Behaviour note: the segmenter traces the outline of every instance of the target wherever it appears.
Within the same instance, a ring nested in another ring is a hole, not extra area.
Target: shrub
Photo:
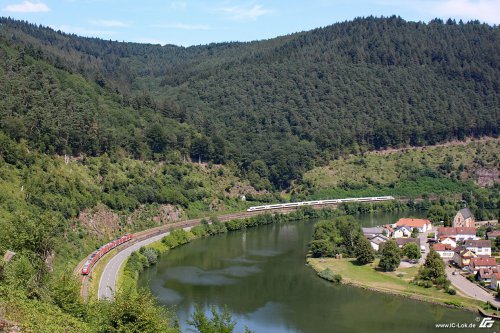
[[[340,274],[336,274],[333,272],[328,268],[318,273],[318,276],[326,280],[334,283],[337,284],[341,283],[342,279],[342,277]]]

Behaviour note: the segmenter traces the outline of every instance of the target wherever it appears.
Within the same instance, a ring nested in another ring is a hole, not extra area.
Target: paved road
[[[452,272],[455,271],[455,268],[451,268],[448,266],[446,266],[446,273],[448,278],[451,282],[454,287],[467,296],[486,302],[489,302],[496,307],[500,309],[500,302],[492,295],[477,285],[468,280],[463,276],[459,274],[453,276]]]
[[[183,221],[146,230],[135,235],[140,235],[141,238],[147,237],[123,249],[114,256],[105,266],[99,282],[98,291],[98,299],[112,299],[116,284],[118,273],[121,267],[133,251],[138,251],[141,247],[156,241],[169,234],[167,229],[182,227],[186,230],[190,229],[191,227],[200,223],[201,219],[192,219],[194,220]],[[262,214],[288,213],[297,209],[297,207],[291,207],[289,208],[282,208],[271,210],[246,212],[242,212],[223,215],[218,217],[220,221],[228,221],[234,219],[239,219]],[[88,293],[88,283],[84,276],[82,283],[81,295],[85,298]],[[315,209],[319,209],[330,206],[334,207],[338,204],[330,204],[332,205],[310,206]],[[76,272],[79,272],[79,267],[77,267]],[[82,260],[81,265],[83,265],[84,260]]]
[[[164,232],[157,235],[134,244],[133,245],[122,250],[113,257],[108,263],[105,267],[100,279],[99,283],[98,294],[98,299],[112,299],[118,275],[120,268],[130,255],[135,251],[139,250],[143,246],[145,246],[162,238],[169,234],[169,232]]]
[[[424,263],[428,253],[429,253],[430,249],[429,243],[427,242],[428,238],[428,234],[432,232],[435,232],[435,228],[433,226],[431,229],[423,233],[419,233],[420,245],[424,245],[425,247],[425,253],[422,253],[421,257],[420,262],[422,265]]]

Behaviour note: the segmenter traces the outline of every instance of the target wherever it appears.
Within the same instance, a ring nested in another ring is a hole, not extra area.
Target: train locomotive
[[[277,204],[258,206],[254,206],[247,209],[248,212],[256,211],[277,209],[286,208],[291,208],[303,206],[323,205],[332,204],[346,203],[351,202],[374,202],[381,201],[394,200],[394,197],[390,196],[383,196],[381,197],[371,197],[353,198],[337,199],[319,200],[313,201],[295,202],[291,203]]]
[[[81,273],[83,275],[88,275],[96,262],[109,251],[118,246],[129,241],[133,238],[133,234],[126,234],[120,238],[114,240],[104,245],[97,250],[93,252],[83,266]]]

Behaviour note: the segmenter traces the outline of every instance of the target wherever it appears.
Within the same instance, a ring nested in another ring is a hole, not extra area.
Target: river
[[[227,305],[237,323],[235,332],[243,332],[245,326],[256,332],[282,333],[287,332],[385,332],[439,332],[451,330],[434,328],[437,323],[476,323],[477,314],[430,304],[392,295],[383,294],[342,285],[337,286],[318,278],[313,270],[305,264],[305,256],[312,232],[314,220],[278,225],[263,226],[239,232],[234,232],[198,240],[174,250],[163,256],[157,265],[141,273],[139,284],[143,287],[149,288],[162,304],[174,306],[183,332],[189,331],[186,321],[193,312],[195,303],[207,309],[212,304],[219,306]],[[363,215],[358,218],[363,226],[372,226],[395,221],[399,216],[392,214]],[[469,330],[459,329],[463,333]]]

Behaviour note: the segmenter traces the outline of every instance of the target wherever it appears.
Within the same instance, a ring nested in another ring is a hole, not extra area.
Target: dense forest
[[[264,41],[245,43],[225,43],[188,47],[150,45],[116,42],[70,35],[41,26],[7,18],[0,18],[0,78],[3,83],[0,89],[0,129],[16,140],[26,139],[30,147],[49,153],[96,156],[105,153],[142,159],[179,160],[183,158],[220,163],[234,162],[258,189],[287,188],[293,180],[301,179],[304,172],[341,155],[389,147],[423,145],[474,136],[498,136],[500,93],[500,29],[476,21],[462,22],[434,20],[428,23],[407,22],[398,17],[382,18],[368,17]]]
[[[384,209],[430,209],[442,221],[461,205],[452,194],[466,200],[479,218],[498,217],[500,186],[480,190],[471,180],[476,169],[498,170],[498,142],[481,143],[448,153],[406,152],[383,156],[369,155],[366,151],[392,147],[427,145],[456,139],[498,135],[500,95],[500,28],[474,22],[434,21],[427,23],[406,22],[397,17],[379,18],[370,17],[263,41],[184,47],[115,42],[66,34],[46,27],[0,17],[0,253],[16,252],[9,263],[0,260],[0,319],[6,311],[7,318],[20,324],[23,331],[46,332],[177,332],[175,315],[157,306],[153,296],[142,293],[119,293],[114,302],[82,302],[72,270],[81,259],[116,236],[170,222],[161,218],[167,209],[181,219],[242,210],[255,203],[317,198],[392,194],[409,197],[408,203],[386,203],[379,206]],[[334,227],[343,238],[333,245],[351,256],[348,230],[359,231],[350,218],[343,218]],[[375,206],[350,204],[339,208],[339,214],[368,213]],[[240,229],[255,220],[228,223],[228,230]]]

